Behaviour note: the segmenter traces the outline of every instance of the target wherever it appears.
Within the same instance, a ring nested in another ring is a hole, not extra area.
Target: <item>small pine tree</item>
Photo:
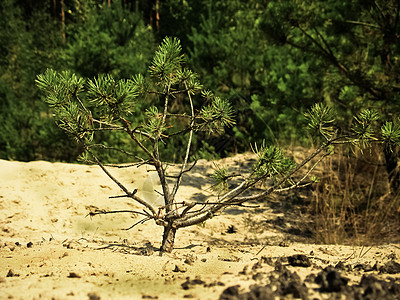
[[[262,199],[274,192],[296,188],[307,185],[306,178],[319,161],[329,154],[335,144],[351,143],[364,147],[373,142],[392,144],[400,144],[400,121],[386,123],[381,129],[380,136],[376,135],[375,125],[377,114],[367,109],[354,118],[354,127],[347,135],[338,136],[333,126],[334,118],[331,110],[320,103],[311,108],[306,115],[311,129],[318,133],[322,140],[321,146],[313,153],[298,165],[284,156],[282,150],[277,147],[264,144],[253,147],[257,158],[249,174],[240,174],[241,183],[232,189],[229,179],[233,177],[224,167],[217,167],[214,174],[216,195],[215,202],[178,202],[175,197],[183,177],[196,163],[191,152],[193,140],[198,133],[204,131],[217,134],[224,134],[224,128],[235,125],[233,109],[228,101],[216,97],[211,91],[205,90],[199,82],[197,75],[186,67],[179,40],[166,37],[156,52],[150,68],[150,79],[139,75],[127,80],[115,80],[111,75],[102,75],[92,80],[79,77],[68,71],[58,73],[50,69],[37,77],[37,84],[45,95],[44,100],[53,110],[57,125],[63,130],[68,133],[80,144],[84,151],[82,159],[96,163],[125,193],[119,197],[128,197],[144,207],[144,211],[131,211],[145,216],[138,224],[153,219],[156,224],[164,227],[161,252],[172,252],[176,230],[204,222],[228,206],[241,205],[248,201]],[[162,187],[163,206],[159,209],[137,195],[137,190],[131,191],[112,175],[107,166],[99,159],[96,150],[109,150],[122,151],[132,159],[137,157],[137,153],[129,153],[116,147],[95,142],[95,135],[108,131],[116,131],[124,133],[139,148],[141,155],[137,164],[146,164],[154,166]],[[178,136],[186,137],[186,145],[180,170],[171,186],[167,181],[167,164],[161,160],[160,149],[169,140]],[[145,119],[138,124],[135,123],[135,104],[145,99],[152,101],[156,104],[145,111]],[[182,113],[175,113],[170,109],[177,96],[186,101],[186,111]],[[244,196],[242,194],[256,186],[266,186],[264,192],[254,192]],[[296,174],[310,163],[306,175],[294,180]],[[201,106],[195,108],[193,97],[200,97]],[[109,212],[99,211],[92,214],[104,214]]]

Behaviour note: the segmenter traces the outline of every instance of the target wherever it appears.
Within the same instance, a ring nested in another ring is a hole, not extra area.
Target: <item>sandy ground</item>
[[[0,299],[219,299],[222,292],[230,286],[239,285],[239,292],[246,292],[251,285],[262,283],[263,278],[255,274],[268,274],[274,270],[274,261],[301,253],[310,259],[310,266],[294,266],[282,260],[289,270],[298,274],[302,280],[311,274],[318,274],[324,267],[342,262],[351,267],[359,265],[376,266],[370,270],[353,268],[351,272],[343,271],[350,283],[358,283],[366,271],[383,279],[399,280],[400,274],[393,272],[379,272],[379,267],[389,261],[396,261],[400,256],[399,245],[390,244],[373,247],[364,247],[333,245],[316,245],[311,238],[289,235],[290,227],[308,220],[299,212],[273,209],[268,203],[261,203],[259,208],[228,209],[203,225],[178,230],[173,253],[159,256],[162,229],[151,221],[128,230],[123,230],[139,220],[138,216],[130,214],[113,214],[89,217],[87,213],[96,208],[112,210],[139,208],[136,204],[123,198],[108,198],[120,194],[119,188],[96,166],[44,162],[40,161],[24,163],[0,160]],[[204,199],[211,195],[209,175],[212,171],[212,162],[200,161],[190,174],[186,174],[177,198],[186,201]],[[139,168],[111,169],[112,173],[131,189],[138,188],[143,195],[149,174],[144,166]],[[246,153],[218,163],[239,167],[252,155]],[[228,234],[228,228],[233,225],[235,230]],[[316,298],[330,297],[318,294]]]

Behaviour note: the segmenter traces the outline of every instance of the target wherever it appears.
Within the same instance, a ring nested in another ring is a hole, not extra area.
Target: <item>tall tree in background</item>
[[[263,21],[262,28],[269,39],[281,45],[301,50],[308,55],[317,57],[324,63],[326,70],[322,81],[323,95],[325,100],[334,104],[343,121],[352,119],[347,117],[361,107],[373,107],[391,119],[393,110],[399,110],[400,94],[400,22],[399,18],[400,2],[392,0],[378,1],[348,1],[344,2],[330,1],[308,1],[294,2],[270,1],[263,15]],[[391,179],[393,191],[399,188],[399,175],[396,169],[398,153],[387,150],[385,152],[388,173]]]

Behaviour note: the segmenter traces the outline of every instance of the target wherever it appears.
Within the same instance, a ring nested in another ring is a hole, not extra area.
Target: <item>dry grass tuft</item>
[[[393,242],[399,239],[400,227],[400,193],[390,194],[389,182],[382,153],[377,149],[366,150],[363,154],[358,152],[346,152],[344,148],[338,150],[332,155],[323,160],[316,171],[319,178],[318,183],[313,186],[310,210],[315,219],[313,230],[317,243],[364,245],[378,244],[385,242]]]

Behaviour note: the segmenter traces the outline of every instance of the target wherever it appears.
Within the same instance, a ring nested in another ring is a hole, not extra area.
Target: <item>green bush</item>
[[[133,11],[128,7],[116,2],[111,6],[103,5],[91,8],[83,21],[70,26],[67,32],[69,36],[67,42],[66,50],[64,52],[63,57],[66,63],[65,67],[73,70],[84,77],[93,77],[99,74],[111,74],[117,78],[128,78],[133,74],[139,73],[144,74],[146,71],[155,48],[155,43],[152,29],[144,24],[143,18],[140,12]]]

